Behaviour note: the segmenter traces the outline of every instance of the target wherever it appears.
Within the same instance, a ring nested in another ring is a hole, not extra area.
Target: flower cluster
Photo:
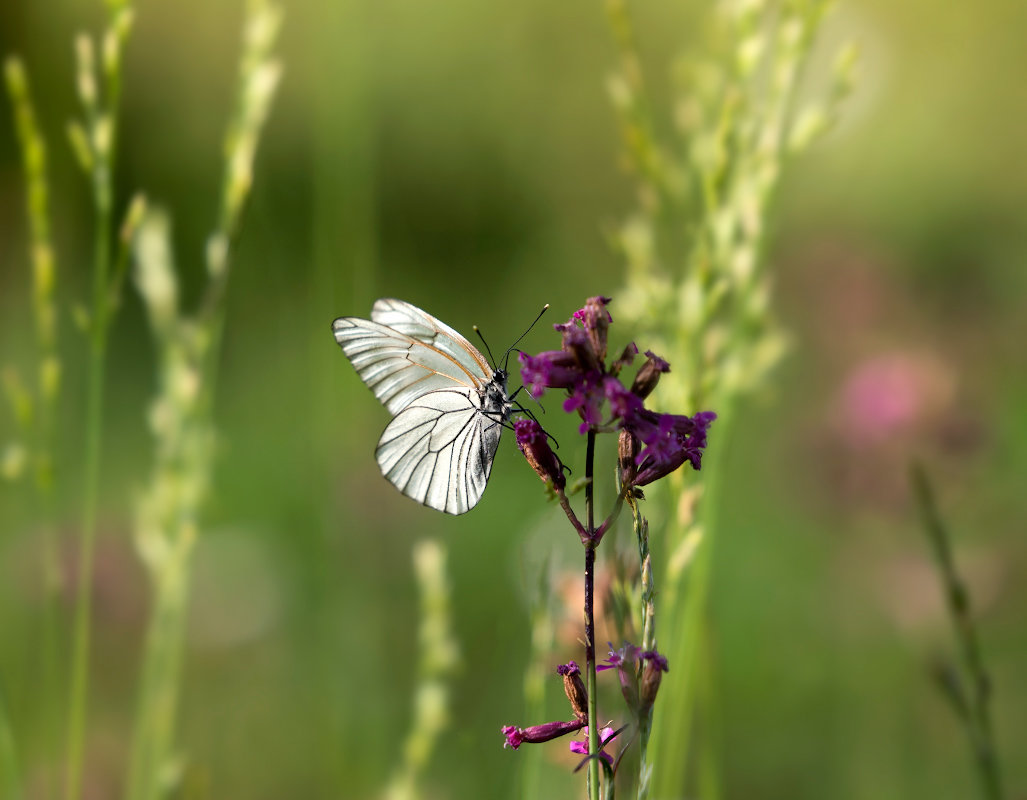
[[[634,343],[629,343],[611,364],[606,364],[608,329],[613,320],[607,309],[610,298],[592,297],[568,322],[553,326],[562,336],[562,348],[534,355],[520,354],[522,380],[530,393],[537,399],[548,389],[565,389],[568,395],[563,404],[564,411],[577,413],[581,419],[580,432],[622,431],[622,479],[625,485],[644,486],[676,470],[687,461],[696,470],[700,469],[702,452],[706,445],[708,428],[716,416],[713,412],[700,412],[693,417],[657,413],[644,408],[644,401],[657,385],[660,375],[669,371],[671,365],[650,351],[646,351],[644,364],[640,367],[629,389],[619,380],[622,369],[633,362],[639,351]],[[532,436],[530,456],[518,429],[518,443],[538,473],[556,484],[564,478],[545,440],[525,426],[525,442]]]

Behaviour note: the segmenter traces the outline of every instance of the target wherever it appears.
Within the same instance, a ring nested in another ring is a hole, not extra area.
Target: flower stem
[[[594,609],[594,578],[596,541],[591,538],[594,533],[594,499],[593,484],[595,441],[595,433],[589,429],[587,436],[585,479],[586,526],[590,538],[585,544],[585,593],[584,602],[587,686],[588,702],[588,735],[590,760],[588,766],[588,790],[590,800],[598,800],[600,795],[599,778],[599,748],[597,714]]]

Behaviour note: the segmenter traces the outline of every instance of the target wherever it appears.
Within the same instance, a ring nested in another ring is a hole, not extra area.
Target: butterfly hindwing
[[[376,457],[383,475],[404,494],[429,507],[452,514],[462,514],[477,504],[486,486],[500,438],[501,426],[499,422],[481,412],[480,398],[475,391],[437,390],[415,400],[395,417],[385,429],[377,448]]]

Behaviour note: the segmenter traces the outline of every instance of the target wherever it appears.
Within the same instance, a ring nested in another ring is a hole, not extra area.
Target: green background
[[[189,797],[373,797],[391,774],[408,722],[416,671],[417,596],[408,553],[415,540],[437,536],[449,550],[455,630],[463,654],[448,728],[424,778],[428,797],[514,796],[520,752],[502,749],[499,726],[545,721],[523,719],[522,681],[530,646],[525,569],[551,550],[577,570],[573,537],[508,439],[480,507],[460,519],[436,514],[400,497],[378,474],[372,451],[387,417],[330,339],[332,317],[366,314],[376,296],[404,297],[466,333],[477,323],[497,350],[516,337],[545,301],[560,322],[592,294],[616,294],[624,278],[605,235],[634,205],[634,187],[621,168],[618,126],[603,87],[616,59],[600,2],[363,1],[288,3],[279,51],[286,72],[262,140],[232,277],[217,412],[220,438],[214,489],[196,565],[180,731]],[[1027,375],[1024,371],[1027,95],[1026,5],[1000,0],[966,4],[856,0],[841,4],[827,21],[807,82],[814,91],[830,51],[851,39],[863,52],[858,86],[834,132],[786,170],[769,251],[778,313],[793,339],[790,355],[764,392],[744,405],[730,439],[712,433],[708,458],[726,469],[711,602],[719,751],[724,796],[771,798],[964,798],[975,790],[964,736],[926,676],[930,658],[953,650],[940,596],[906,486],[907,461],[921,456],[933,472],[975,605],[995,688],[994,715],[1010,796],[1027,791],[1027,662],[1024,474],[1027,469]],[[234,86],[242,3],[142,0],[126,57],[117,204],[139,189],[171,212],[186,302],[200,291],[204,242],[217,210],[223,132]],[[131,287],[111,335],[87,781],[92,797],[112,796],[122,780],[146,606],[145,581],[130,538],[132,503],[151,465],[145,409],[154,389],[153,349],[140,302]],[[89,192],[65,145],[64,125],[76,112],[72,36],[103,24],[98,3],[24,0],[0,5],[0,51],[25,57],[50,151],[65,376],[58,457],[63,558],[73,565],[83,443],[85,339],[68,310],[87,297],[91,247]],[[29,693],[39,615],[38,538],[28,486],[0,485],[0,661],[17,731],[30,731],[47,699]],[[29,282],[22,176],[7,103],[0,105],[0,364],[31,365]],[[850,416],[842,398],[855,370],[879,358],[895,358],[913,387],[915,414],[878,441],[874,421]],[[637,18],[644,59],[659,94],[671,55],[697,47],[705,5],[649,3]],[[561,742],[546,745],[545,782],[554,798],[581,790]],[[555,417],[568,464],[582,462],[572,420]],[[544,324],[524,344],[529,352],[557,346]],[[29,764],[29,788],[56,764]],[[553,658],[582,660],[572,637]],[[567,714],[554,682],[551,719]]]

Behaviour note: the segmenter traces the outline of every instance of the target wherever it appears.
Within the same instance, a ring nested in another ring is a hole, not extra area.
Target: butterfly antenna
[[[503,368],[506,372],[508,363],[509,355],[515,350],[516,346],[530,331],[538,322],[550,306],[547,302],[543,307],[533,322],[528,327],[515,341],[508,349],[504,356],[504,364]]]
[[[494,357],[482,333],[477,325],[472,325],[474,332],[478,335],[482,342],[485,347],[491,361],[498,366],[498,363]]]

